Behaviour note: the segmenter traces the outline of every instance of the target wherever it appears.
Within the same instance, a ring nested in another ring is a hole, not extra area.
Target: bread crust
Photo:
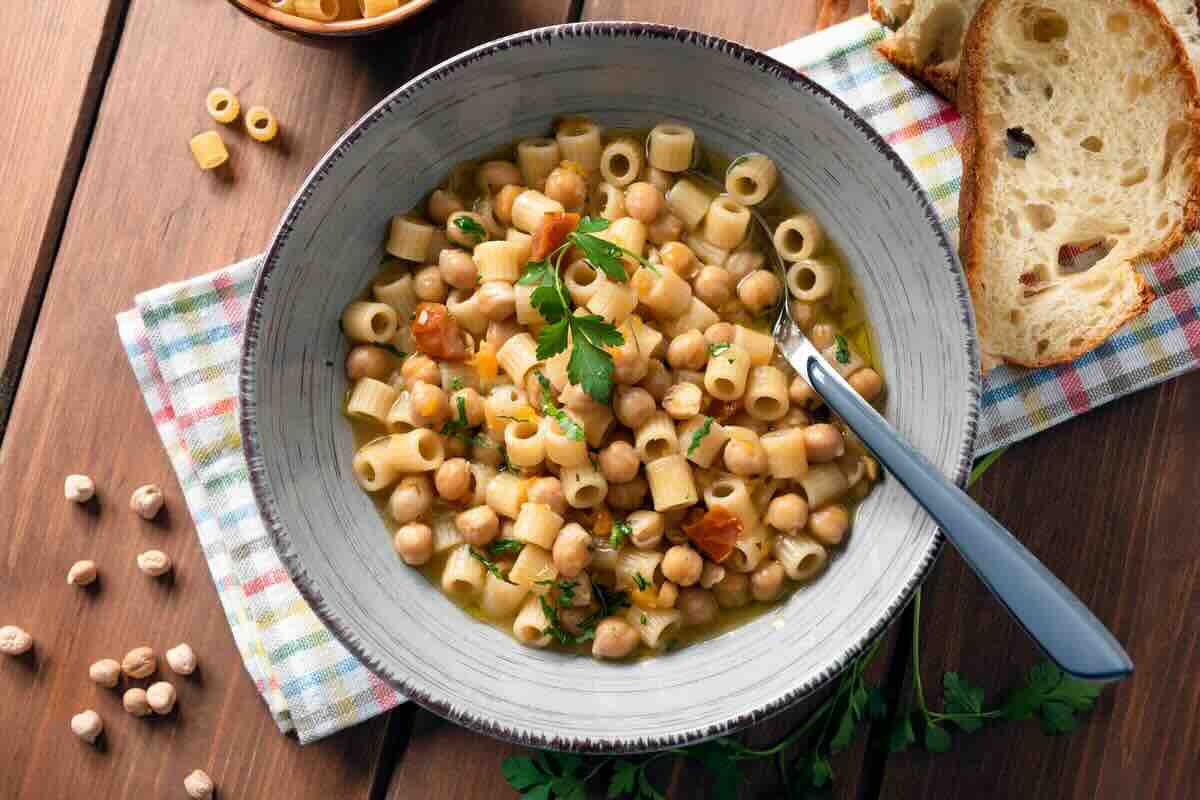
[[[881,42],[876,49],[884,58],[906,74],[918,78],[931,86],[948,101],[953,102],[956,94],[958,78],[958,67],[957,62],[939,64],[922,67],[895,47],[893,39],[888,38]],[[894,30],[895,21],[878,0],[868,0],[868,9],[871,17],[889,29]]]
[[[979,157],[981,132],[976,122],[980,100],[981,76],[986,33],[993,17],[1008,3],[1018,0],[984,0],[969,26],[961,55],[957,96],[957,105],[964,122],[965,133],[961,147],[963,169],[959,205],[960,231],[960,257],[973,299],[980,301],[983,268],[976,255],[980,250],[985,232],[975,217],[981,195],[993,184],[995,165]],[[1139,300],[1120,315],[1113,317],[1104,330],[1061,356],[1027,361],[1004,354],[995,354],[1010,363],[1025,367],[1036,368],[1071,362],[1096,348],[1124,324],[1146,311],[1156,296],[1140,271],[1132,265],[1132,259],[1124,265],[1133,273],[1138,288]],[[1193,141],[1200,141],[1200,87],[1181,39],[1153,0],[1126,0],[1157,19],[1174,51],[1170,68],[1182,71],[1191,100],[1187,118],[1192,130]],[[1157,245],[1134,257],[1163,258],[1178,246],[1187,232],[1200,228],[1200,147],[1196,147],[1186,166],[1191,176],[1191,188],[1185,204],[1183,219]],[[976,315],[981,341],[987,341],[983,315]]]

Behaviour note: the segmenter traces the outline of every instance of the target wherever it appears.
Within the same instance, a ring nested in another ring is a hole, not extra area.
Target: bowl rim
[[[236,8],[259,21],[288,32],[313,37],[340,38],[364,35],[381,31],[398,24],[433,4],[438,0],[407,0],[396,9],[375,17],[324,22],[286,13],[273,8],[264,0],[229,0]]]
[[[944,534],[936,527],[917,567],[888,602],[885,611],[868,630],[813,675],[771,701],[704,728],[692,728],[635,740],[566,738],[533,730],[512,730],[454,704],[451,698],[427,693],[409,683],[406,676],[396,673],[340,619],[337,611],[329,606],[292,545],[289,534],[278,516],[257,435],[256,365],[258,336],[269,276],[278,267],[279,252],[307,201],[339,157],[396,102],[403,101],[426,86],[492,54],[513,48],[542,44],[555,38],[618,38],[638,36],[672,41],[729,55],[832,105],[891,165],[921,207],[953,274],[968,365],[967,407],[952,481],[963,488],[971,472],[980,411],[981,389],[980,354],[969,290],[957,255],[929,197],[909,167],[880,134],[842,100],[795,69],[762,52],[715,35],[658,23],[615,21],[590,21],[547,26],[503,37],[471,48],[426,70],[389,94],[346,130],[321,159],[294,196],[275,231],[251,291],[239,370],[240,431],[252,492],[271,541],[298,590],[320,620],[357,660],[419,706],[472,731],[533,748],[573,752],[616,754],[644,752],[692,744],[741,730],[784,711],[828,684],[876,642],[901,615],[934,566],[944,544]]]

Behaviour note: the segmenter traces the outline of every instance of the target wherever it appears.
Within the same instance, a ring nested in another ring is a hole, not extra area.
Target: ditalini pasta
[[[530,647],[553,647],[609,660],[651,654],[717,634],[737,607],[766,608],[822,574],[849,537],[854,508],[879,478],[879,467],[778,354],[768,326],[770,294],[786,294],[799,323],[823,354],[866,400],[880,403],[885,391],[857,288],[815,215],[789,202],[781,174],[767,153],[736,158],[715,182],[698,176],[725,162],[709,153],[687,123],[669,120],[651,130],[610,135],[594,120],[571,115],[544,132],[456,167],[417,209],[389,209],[385,265],[340,317],[347,348],[344,412],[359,445],[351,462],[354,479],[382,512],[398,557],[424,572],[447,596]],[[356,0],[359,14],[388,13],[396,0]],[[227,116],[237,99],[214,90],[209,109]],[[313,14],[330,8],[329,0],[297,0],[291,9]]]

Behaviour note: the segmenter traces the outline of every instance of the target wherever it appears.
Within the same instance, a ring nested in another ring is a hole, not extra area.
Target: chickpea
[[[827,546],[832,547],[841,543],[849,527],[850,518],[847,508],[840,504],[833,504],[813,512],[808,522],[808,529],[814,539]]]
[[[663,212],[654,221],[647,226],[647,237],[650,242],[660,246],[669,242],[678,241],[684,233],[684,227],[682,221],[669,212]]]
[[[459,500],[470,491],[472,478],[469,462],[462,458],[453,458],[443,462],[435,472],[434,483],[438,495],[451,502]]]
[[[587,197],[587,185],[585,179],[576,171],[562,167],[557,167],[549,175],[546,180],[545,195],[561,204],[567,210],[578,209],[584,205]]]
[[[357,345],[348,353],[345,365],[346,374],[349,380],[357,381],[366,376],[380,381],[386,381],[396,367],[396,361],[395,357],[382,348],[371,345]]]
[[[643,169],[640,179],[652,185],[664,194],[673,186],[675,176],[668,172],[652,167],[647,164]]]
[[[704,561],[698,552],[686,545],[674,545],[667,551],[661,563],[661,571],[666,579],[680,586],[689,587],[695,584],[699,581],[703,568]]]
[[[514,285],[503,281],[488,281],[481,286],[477,292],[479,310],[488,319],[494,321],[501,321],[512,317],[515,313],[515,290]]]
[[[661,403],[674,380],[670,371],[660,360],[650,359],[647,365],[647,371],[645,376],[638,384],[649,393],[656,403]]]
[[[637,429],[654,413],[656,406],[655,401],[648,391],[639,387],[618,386],[615,393],[614,410],[615,415],[622,424],[631,429]]]
[[[165,553],[159,550],[147,550],[137,556],[136,561],[139,570],[150,577],[159,577],[171,571],[173,565],[170,557]]]
[[[458,415],[458,402],[461,397],[463,403],[463,407],[469,427],[474,427],[482,424],[485,419],[485,412],[483,399],[477,390],[469,387],[455,391],[451,398],[451,408],[456,419]]]
[[[736,330],[735,326],[731,323],[725,322],[717,322],[707,328],[704,334],[704,337],[708,345],[723,344],[729,344],[733,342],[735,336]]]
[[[419,380],[411,387],[411,413],[414,425],[426,428],[437,429],[449,419],[451,415],[449,400],[441,386],[434,383]]]
[[[479,167],[476,173],[476,183],[483,194],[494,194],[506,185],[519,184],[523,178],[520,171],[513,162],[498,160],[486,162]]]
[[[667,392],[662,401],[662,406],[668,415],[677,420],[689,419],[699,414],[703,400],[703,390],[695,384],[687,382],[674,384]]]
[[[780,295],[781,287],[779,279],[773,272],[766,270],[757,270],[739,282],[737,286],[738,299],[753,313],[759,313],[774,307]]]
[[[663,538],[665,527],[664,517],[661,513],[648,510],[638,510],[630,514],[626,520],[630,527],[630,540],[637,549],[644,550],[650,550],[657,549]]]
[[[11,625],[0,627],[0,653],[12,656],[24,654],[32,648],[33,642],[32,636],[19,627]]]
[[[727,572],[724,578],[714,586],[714,590],[718,605],[723,608],[738,608],[747,605],[751,599],[748,575],[743,574]]]
[[[567,505],[560,480],[554,477],[543,477],[535,480],[530,486],[527,492],[527,498],[528,502],[548,505],[556,514],[563,515],[567,509]]]
[[[405,563],[411,566],[417,566],[427,563],[433,555],[433,533],[429,526],[421,523],[411,522],[404,525],[397,530],[393,538],[393,548]]]
[[[418,299],[428,302],[441,303],[446,300],[448,292],[447,286],[442,277],[439,266],[431,265],[418,269],[413,276],[413,288]]]
[[[99,685],[106,688],[115,688],[118,684],[121,672],[121,666],[115,659],[103,659],[92,664],[89,668],[88,672],[90,680]]]
[[[172,684],[161,680],[149,686],[146,691],[147,701],[151,709],[158,715],[167,715],[173,710],[177,697],[176,691]]]
[[[882,379],[876,370],[869,368],[862,368],[849,377],[848,382],[860,395],[866,401],[871,402],[881,394],[883,387]]]
[[[711,623],[716,617],[719,611],[718,604],[713,593],[707,589],[691,588],[684,588],[679,591],[675,606],[681,613],[683,626],[701,626]]]
[[[667,362],[673,369],[682,369],[699,370],[703,369],[707,361],[707,343],[703,334],[693,329],[673,338],[668,346],[667,355]]]
[[[716,309],[722,307],[730,301],[733,295],[735,283],[732,275],[726,270],[717,266],[707,265],[702,267],[693,280],[693,288],[695,296],[711,308]]]
[[[699,583],[701,587],[707,589],[711,588],[721,581],[725,576],[726,572],[725,568],[712,562],[705,561],[701,576]]]
[[[181,643],[176,646],[167,650],[165,654],[165,660],[172,671],[180,675],[191,675],[197,667],[197,657],[191,646],[186,643]]]
[[[659,588],[658,594],[656,600],[656,604],[658,608],[674,608],[678,598],[679,588],[676,584],[668,581],[663,583]]]
[[[103,722],[99,715],[93,710],[89,709],[73,716],[70,722],[70,728],[74,734],[90,744],[94,743],[103,731]]]
[[[130,509],[144,519],[151,520],[157,515],[164,505],[164,496],[161,488],[153,483],[139,487],[132,493],[130,501]]]
[[[640,460],[635,450],[629,443],[621,441],[615,441],[599,452],[598,461],[601,473],[609,483],[623,483],[631,480],[637,475],[640,465]]]
[[[595,631],[595,636],[592,652],[593,656],[599,658],[619,659],[627,656],[634,651],[640,639],[639,635],[633,627],[623,619],[618,617],[607,617],[598,624]]]
[[[663,265],[685,279],[691,276],[696,268],[696,260],[693,252],[686,244],[676,241],[671,241],[662,245],[659,252]]]
[[[478,283],[478,268],[470,253],[458,249],[448,248],[441,251],[438,261],[438,269],[443,282],[455,288],[465,290],[473,289]]]
[[[607,503],[614,508],[626,511],[637,509],[643,506],[648,487],[646,480],[638,474],[632,480],[622,483],[609,485],[606,497]]]
[[[127,690],[122,697],[122,705],[127,712],[138,717],[145,717],[152,713],[146,690],[138,687],[134,687]]]
[[[496,195],[493,208],[496,219],[501,223],[507,226],[512,224],[512,209],[516,199],[527,187],[514,184],[504,186]]]
[[[653,184],[646,182],[636,182],[626,188],[625,193],[625,205],[627,213],[632,217],[648,225],[656,219],[664,207],[665,201],[663,193]]]
[[[768,506],[765,519],[767,524],[784,533],[797,533],[804,527],[808,520],[809,512],[807,501],[797,493],[790,493],[773,498]]]
[[[650,359],[644,354],[632,348],[621,347],[612,351],[613,369],[613,379],[617,384],[630,385],[638,383],[646,376],[649,366]]]
[[[476,245],[488,239],[487,227],[488,223],[479,213],[464,211],[459,211],[451,214],[446,223],[446,237],[452,243],[467,248],[473,249]],[[471,219],[479,227],[470,226],[472,230],[464,230],[456,221],[461,218]]]
[[[445,458],[460,458],[466,456],[468,444],[461,437],[452,435],[444,434],[439,437],[442,441]]]
[[[464,210],[464,205],[458,195],[448,190],[438,189],[432,193],[428,202],[428,214],[431,220],[438,225],[445,225],[450,216],[454,213]]]
[[[431,509],[433,501],[433,491],[428,477],[424,475],[414,475],[403,478],[397,487],[393,490],[388,502],[388,513],[400,524],[412,522],[424,515]]]
[[[440,370],[435,362],[426,355],[418,353],[411,355],[405,359],[401,368],[401,375],[404,379],[405,385],[411,389],[421,382],[433,385],[440,384],[441,376]]]
[[[95,562],[90,560],[81,560],[72,565],[67,576],[67,583],[71,585],[86,586],[94,582],[98,576],[98,571]]]
[[[122,671],[130,678],[146,678],[157,670],[157,657],[151,647],[142,646],[129,651],[124,657],[121,664]]]
[[[488,506],[484,505],[472,508],[457,515],[455,519],[456,526],[466,542],[471,545],[478,547],[482,547],[488,544],[497,537],[500,527],[499,519],[495,511]]]
[[[827,423],[819,423],[808,427],[803,430],[806,452],[808,460],[813,463],[823,463],[831,461],[843,455],[845,451],[843,436],[837,428]]]
[[[737,250],[729,256],[724,265],[734,282],[738,282],[754,272],[763,268],[765,261],[764,254],[751,250]]]
[[[64,494],[66,499],[80,504],[88,502],[95,494],[96,489],[94,481],[88,476],[80,474],[73,474],[67,476],[64,482]]]
[[[771,602],[779,596],[783,589],[785,573],[782,565],[777,561],[772,560],[762,563],[752,574],[750,580],[750,587],[753,598],[760,602]]]
[[[813,421],[810,415],[805,411],[799,408],[791,407],[783,418],[774,423],[774,430],[784,430],[792,428],[803,428],[811,425]]]
[[[552,553],[554,565],[560,576],[569,579],[575,578],[589,565],[591,557],[591,537],[579,524],[570,524],[561,529],[553,544]]]
[[[214,792],[214,784],[211,778],[204,772],[200,770],[195,770],[184,778],[184,785],[185,791],[191,800],[211,800]]]
[[[801,376],[797,375],[793,379],[789,387],[789,398],[792,405],[811,410],[820,406],[823,402],[807,382]]]
[[[757,441],[748,441],[743,439],[731,438],[725,447],[723,457],[726,468],[729,472],[741,476],[751,476],[760,474],[766,471],[767,463],[765,452]]]
[[[834,326],[824,323],[814,325],[808,334],[809,339],[816,348],[820,350],[825,350],[834,344],[836,335],[836,330],[832,327]]]

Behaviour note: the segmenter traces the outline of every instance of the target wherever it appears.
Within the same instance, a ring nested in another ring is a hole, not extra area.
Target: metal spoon
[[[937,523],[980,579],[1058,666],[1071,675],[1092,680],[1118,680],[1133,672],[1133,662],[1101,621],[1054,575],[1009,532],[901,437],[898,432],[839,375],[794,322],[786,299],[780,303],[773,334],[782,355],[824,401]],[[769,258],[787,297],[784,269],[773,247],[768,247]],[[770,229],[758,213],[751,214],[770,242]]]

